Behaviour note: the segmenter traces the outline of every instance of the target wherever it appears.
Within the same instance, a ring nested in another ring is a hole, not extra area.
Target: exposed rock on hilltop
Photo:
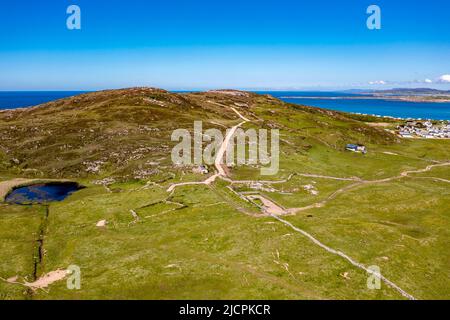
[[[395,141],[395,137],[378,128],[371,128],[338,112],[288,104],[269,96],[234,90],[218,90],[199,93],[175,93],[153,88],[131,88],[118,90],[108,90],[84,94],[51,102],[34,107],[0,112],[0,170],[5,173],[29,177],[56,177],[116,176],[124,179],[143,178],[172,170],[170,155],[173,144],[170,139],[172,131],[179,128],[193,129],[193,121],[203,121],[203,128],[217,128],[222,130],[236,124],[237,118],[231,106],[253,121],[248,126],[260,128],[279,128],[287,147],[283,151],[287,154],[291,152],[303,152],[317,143],[338,150],[348,141],[364,143],[391,143]]]

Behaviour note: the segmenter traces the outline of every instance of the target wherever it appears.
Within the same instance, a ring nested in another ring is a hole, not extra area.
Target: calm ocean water
[[[43,103],[67,97],[73,96],[78,94],[85,93],[80,91],[22,91],[10,92],[0,91],[0,109],[14,109],[16,108],[34,106]]]
[[[417,118],[443,120],[450,120],[450,103],[432,103],[414,102],[398,101],[357,99],[358,95],[344,93],[324,92],[297,92],[266,91],[258,93],[270,94],[287,102],[349,112],[406,118]],[[0,109],[9,109],[32,106],[50,101],[83,93],[78,91],[60,91],[56,92],[0,92]],[[342,97],[351,97],[354,99],[342,99]]]
[[[450,120],[450,103],[436,103],[416,102],[398,101],[375,99],[377,100],[358,99],[361,95],[343,93],[325,92],[263,92],[270,94],[287,102],[341,111],[366,114],[372,114],[384,116],[389,116],[401,118],[416,118],[440,120]],[[350,97],[353,99],[342,99],[342,97]]]

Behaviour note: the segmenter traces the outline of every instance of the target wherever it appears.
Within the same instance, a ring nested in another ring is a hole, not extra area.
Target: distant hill
[[[441,90],[429,88],[393,88],[395,89],[383,90],[378,90],[367,92],[370,93],[374,94],[405,95],[439,95],[443,94],[446,95],[450,94],[450,90],[446,91],[447,90]]]

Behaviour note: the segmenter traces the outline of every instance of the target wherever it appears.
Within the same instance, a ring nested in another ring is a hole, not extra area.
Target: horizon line
[[[95,89],[52,89],[30,90],[25,89],[23,90],[0,90],[1,93],[10,92],[93,92],[113,90],[119,90],[137,88],[151,88],[165,90],[169,92],[199,92],[219,90],[233,90],[253,92],[269,91],[272,92],[305,92],[309,91],[324,92],[358,91],[376,91],[400,89],[405,89],[414,90],[421,89],[426,90],[449,91],[449,89],[439,89],[428,87],[407,87],[397,86],[381,88],[366,88],[362,87],[358,88],[346,87],[338,89],[326,89],[318,87],[290,88],[231,88],[227,87],[215,88],[183,88],[167,89],[162,87],[150,86],[132,86],[130,87],[107,88]]]

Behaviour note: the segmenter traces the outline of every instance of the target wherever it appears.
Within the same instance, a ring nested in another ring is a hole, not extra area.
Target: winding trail
[[[227,134],[217,153],[215,161],[215,166],[218,172],[219,173],[217,173],[211,177],[205,180],[205,183],[208,184],[214,181],[218,176],[222,176],[226,177],[226,173],[222,166],[224,164],[223,159],[226,151],[228,147],[229,143],[232,139],[234,134],[238,128],[248,121],[242,121],[237,125],[233,127],[229,130],[228,129]]]
[[[247,122],[251,121],[245,117],[234,108],[230,107],[243,121],[238,124],[234,126],[229,130],[227,130],[227,134],[218,151],[215,160],[214,164],[217,171],[216,173],[205,180],[200,182],[190,182],[176,183],[169,186],[167,192],[173,191],[176,187],[180,186],[193,185],[209,185],[215,181],[219,177],[228,177],[223,167],[224,163],[223,159],[226,152],[229,144],[233,137],[237,129]],[[217,105],[224,106],[219,104]]]
[[[343,252],[333,249],[327,246],[318,240],[307,232],[293,225],[289,222],[283,219],[276,215],[272,214],[270,216],[289,227],[305,236],[315,244],[319,246],[328,252],[335,255],[342,257],[354,266],[376,276],[386,283],[386,284],[400,293],[404,297],[411,300],[416,300],[416,298],[385,277],[381,274],[377,273],[358,262],[354,260]]]
[[[236,130],[245,123],[250,121],[234,108],[230,107],[243,121],[229,130],[218,152],[214,163],[217,171],[214,175],[201,182],[186,182],[173,184],[166,190],[171,193],[177,186],[196,185],[202,184],[209,185],[218,178],[220,178],[232,184],[241,183],[266,183],[271,184],[288,182],[294,175],[306,177],[337,180],[342,181],[353,181],[354,183],[346,186],[335,191],[323,200],[304,207],[285,209],[279,207],[261,195],[252,197],[261,201],[265,207],[271,210],[266,210],[268,215],[306,237],[316,245],[320,247],[329,253],[336,255],[344,259],[355,267],[360,269],[379,278],[390,287],[398,292],[405,298],[411,300],[416,300],[416,298],[401,288],[396,284],[381,274],[374,271],[340,251],[332,248],[324,244],[307,232],[297,227],[280,217],[285,214],[294,214],[300,211],[304,211],[309,209],[322,207],[339,195],[356,187],[364,185],[382,183],[391,181],[407,177],[411,174],[428,172],[436,167],[449,166],[450,162],[437,163],[430,165],[423,169],[402,171],[398,176],[375,180],[364,180],[358,177],[345,178],[321,175],[293,173],[286,179],[278,181],[258,181],[246,180],[238,181],[230,179],[223,168],[223,158],[230,142]],[[439,178],[427,177],[415,177],[418,178],[427,178],[434,179],[445,182],[450,182],[449,180]]]
[[[399,286],[381,274],[370,269],[363,264],[355,260],[346,254],[338,250],[332,248],[326,245],[307,232],[295,226],[289,222],[281,218],[280,215],[287,214],[294,214],[300,211],[304,211],[309,209],[322,207],[327,203],[335,198],[340,194],[359,186],[363,185],[387,182],[407,177],[411,174],[428,172],[429,171],[436,167],[449,166],[450,162],[445,162],[426,166],[428,167],[422,169],[402,171],[398,176],[376,180],[363,180],[357,177],[349,178],[343,178],[328,176],[309,174],[297,174],[302,176],[329,179],[345,181],[355,181],[355,183],[346,186],[335,191],[325,199],[319,202],[300,208],[296,208],[286,209],[285,212],[275,211],[267,211],[268,215],[306,237],[316,245],[330,253],[338,256],[344,259],[354,266],[364,271],[377,277],[390,287],[398,292],[405,298],[411,300],[416,300],[415,297],[407,292]],[[435,179],[444,182],[450,182],[450,180],[430,177],[415,177],[418,178],[424,178]],[[264,202],[265,198],[260,195],[259,199]],[[291,175],[286,181],[290,180],[293,175]],[[282,210],[282,208],[276,208]]]
[[[338,195],[355,187],[367,184],[382,183],[406,177],[414,173],[422,173],[427,172],[436,167],[449,166],[450,162],[444,162],[427,166],[426,168],[422,169],[402,171],[400,175],[384,179],[374,180],[362,180],[358,178],[352,179],[338,178],[326,176],[308,175],[306,176],[312,176],[320,178],[343,180],[356,180],[358,182],[342,188],[334,192],[324,200],[305,207],[288,209],[286,213],[293,213],[323,206],[328,202],[338,196]],[[356,261],[344,253],[327,246],[307,232],[293,225],[276,214],[270,214],[270,216],[306,237],[314,243],[330,253],[345,259],[354,266],[378,277],[390,287],[396,290],[404,297],[411,300],[416,300],[416,298],[382,275],[383,274],[376,273],[362,264]],[[433,179],[444,182],[450,182],[449,180],[431,177],[415,177],[418,178],[424,178]]]
[[[447,166],[450,165],[450,162],[441,162],[443,163],[432,164],[434,165],[429,165],[425,168],[424,169],[412,170],[405,171],[400,174],[403,176],[407,176],[412,173],[422,173],[427,172],[434,168],[435,167]]]
[[[250,122],[252,121],[242,115],[240,112],[233,107],[229,107],[243,120],[245,121],[243,122]]]
[[[294,175],[316,178],[356,182],[335,191],[323,200],[301,208],[297,208],[283,209],[261,195],[250,197],[261,201],[265,207],[269,208],[268,215],[307,238],[316,245],[331,254],[341,257],[355,267],[360,269],[379,278],[390,287],[398,292],[404,297],[411,300],[417,299],[381,274],[375,272],[346,254],[338,250],[332,248],[326,245],[304,230],[297,227],[280,217],[282,214],[294,213],[314,208],[322,207],[327,203],[335,198],[340,194],[359,186],[387,182],[407,177],[411,174],[428,172],[436,167],[449,166],[450,162],[438,163],[430,165],[423,169],[402,171],[400,175],[377,180],[364,180],[358,177],[345,178],[314,174],[296,173],[291,174],[287,179],[275,181],[241,180],[232,180],[228,177],[226,172],[223,167],[224,163],[223,159],[230,143],[237,129],[246,123],[251,121],[233,107],[229,107],[217,103],[213,103],[230,109],[239,116],[242,121],[228,130],[226,136],[217,153],[214,163],[217,172],[203,181],[191,182],[183,182],[171,184],[166,192],[173,192],[176,187],[192,185],[211,185],[218,177],[232,184],[245,183],[263,183],[272,184],[288,182]],[[16,278],[12,279],[0,279],[9,283],[21,284],[34,290],[45,288],[54,282],[64,279],[68,271],[59,269],[48,273],[30,283],[26,282],[22,283],[18,282]],[[11,188],[11,182],[0,184],[0,196]],[[416,177],[414,178],[433,179],[444,182],[450,182],[450,180],[440,178],[428,177]],[[129,210],[135,221],[139,221],[140,217],[135,210]],[[17,183],[27,183],[31,181],[22,180],[18,181],[14,181],[14,185]],[[211,204],[214,205],[221,204],[222,202]],[[173,211],[177,209],[172,209],[165,212]],[[106,186],[108,192],[112,191]]]
[[[223,180],[228,182],[232,184],[248,184],[257,183],[274,184],[278,184],[285,183],[291,180],[293,176],[297,175],[301,175],[302,174],[292,173],[288,176],[288,178],[280,180],[233,180],[227,177],[222,177]]]
[[[427,172],[431,170],[436,167],[450,166],[450,162],[445,162],[426,166],[428,167],[421,169],[403,171],[397,176],[382,179],[374,180],[363,180],[359,178],[341,178],[325,176],[311,175],[306,176],[313,176],[319,178],[332,179],[337,180],[341,180],[356,181],[356,183],[348,185],[335,191],[325,199],[307,206],[298,208],[293,208],[287,209],[287,213],[292,214],[314,208],[318,208],[322,207],[330,201],[336,198],[338,195],[357,187],[364,185],[383,183],[404,178],[414,173],[422,173]],[[440,178],[428,177],[412,177],[420,179],[422,178],[433,179],[443,182],[450,182],[449,180],[444,179]]]
[[[345,178],[338,177],[328,176],[313,174],[297,174],[300,176],[307,177],[320,178],[336,180],[343,181],[362,181],[361,178],[357,177]]]

